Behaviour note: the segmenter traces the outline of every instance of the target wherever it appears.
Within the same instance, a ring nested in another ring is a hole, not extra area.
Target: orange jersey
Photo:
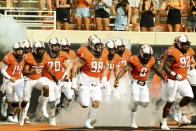
[[[120,61],[120,56],[117,54],[116,53],[111,61],[109,61],[109,70],[107,78],[108,82],[110,80],[111,72],[112,71],[114,70],[115,65],[118,65]]]
[[[126,47],[125,50],[123,54],[120,58],[120,64],[119,67],[120,65],[120,70],[126,66],[129,61],[129,59],[132,54]]]
[[[74,50],[69,50],[69,54],[68,55],[71,61],[72,60],[74,59],[76,54],[75,54]]]
[[[22,73],[25,62],[23,58],[22,60],[19,64],[16,59],[17,58],[15,58],[13,53],[9,52],[11,53],[6,54],[3,59],[3,62],[8,65],[8,67],[6,71],[9,76],[10,74],[10,76],[15,78],[17,80],[21,78],[22,77]]]
[[[151,67],[152,67],[155,62],[155,60],[153,56],[152,56],[146,65],[143,65],[140,61],[138,55],[135,55],[130,57],[129,62],[133,64],[134,66],[131,71],[131,74],[133,78],[137,80],[141,80],[144,81],[148,79],[148,75]]]
[[[186,54],[183,54],[180,50],[173,46],[170,46],[166,51],[165,53],[166,57],[171,56],[173,56],[175,59],[174,63],[171,65],[170,69],[176,73],[182,75],[183,77],[182,81],[183,80],[186,79],[188,68],[190,65],[190,61],[191,57],[195,54],[194,50],[191,48],[189,48]],[[177,79],[169,74],[167,74],[167,77],[170,79],[176,80]]]
[[[63,51],[60,51],[58,56],[55,58],[50,57],[48,53],[47,54],[48,61],[46,65],[50,68],[52,72],[55,76],[57,79],[57,80],[61,80],[64,74],[64,68],[63,63],[65,59],[69,59],[69,57],[67,53]],[[46,71],[46,68],[44,68],[43,73],[43,77],[47,77],[48,79],[53,80],[53,79],[50,74]]]
[[[108,60],[107,58],[108,52],[106,48],[103,49],[102,52],[101,56],[97,59],[88,49],[86,46],[85,46],[78,48],[77,54],[78,56],[86,61],[86,64],[81,68],[81,72],[82,71],[89,76],[97,78],[100,78],[101,77],[101,73],[104,67],[104,66]]]
[[[47,57],[47,53],[45,52],[43,56],[43,61],[42,59],[41,63],[37,63],[36,59],[33,55],[33,53],[30,53],[26,54],[25,62],[29,64],[29,70],[33,71],[34,70],[37,68],[38,69],[44,70],[43,69],[44,67],[47,62],[48,62]],[[26,76],[34,80],[38,79],[42,76],[41,71],[39,74],[34,74],[28,75]]]

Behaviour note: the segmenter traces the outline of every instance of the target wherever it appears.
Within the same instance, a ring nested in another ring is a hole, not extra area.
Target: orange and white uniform
[[[107,77],[107,83],[105,89],[103,91],[105,101],[109,101],[112,94],[117,93],[117,91],[114,87],[113,89],[113,80],[112,82],[111,78],[114,73],[113,72],[116,64],[118,67],[120,60],[120,56],[117,54],[115,54],[112,60],[108,61],[109,65],[109,71]]]
[[[49,85],[43,81],[47,80],[45,79],[47,78],[42,77],[42,73],[43,69],[47,63],[48,62],[47,55],[48,54],[44,53],[41,63],[39,63],[37,62],[35,56],[34,58],[33,53],[28,53],[28,55],[27,53],[25,57],[25,61],[29,66],[29,70],[32,71],[36,69],[36,68],[41,70],[40,71],[40,72],[36,74],[26,75],[25,84],[24,95],[23,100],[25,101],[29,101],[29,99],[30,99],[33,88],[35,88],[41,91],[42,90],[44,85]]]
[[[120,56],[117,54],[115,54],[113,59],[111,61],[107,61],[109,62],[109,72],[107,78],[108,82],[110,80],[111,74],[111,73],[114,69],[115,65],[119,65],[120,61]]]
[[[175,99],[176,94],[177,90],[182,96],[187,96],[193,98],[193,94],[192,89],[189,83],[186,78],[187,76],[188,69],[190,65],[190,60],[193,55],[195,55],[195,53],[193,49],[191,48],[189,48],[185,55],[178,49],[173,46],[170,46],[166,51],[165,53],[166,57],[171,56],[173,56],[175,59],[174,63],[171,65],[170,69],[174,72],[178,74],[183,76],[181,80],[182,81],[179,81],[174,77],[169,74],[167,74],[168,82],[167,80],[166,87],[166,96],[168,99],[168,101],[173,102]]]
[[[17,61],[13,53],[11,52],[7,54],[6,54],[3,59],[2,69],[1,72],[3,76],[4,76],[3,87],[5,87],[4,91],[6,91],[6,95],[9,102],[17,102],[21,99],[23,95],[24,83],[23,75],[22,73],[25,62],[23,58],[22,59],[20,62]],[[16,81],[15,82],[11,82],[9,79],[13,77]],[[7,75],[5,76],[3,75],[4,73],[2,71],[5,71]]]
[[[78,49],[77,54],[80,58],[86,61],[86,63],[82,68],[81,66],[81,71],[78,76],[78,82],[80,86],[79,89],[79,101],[81,105],[88,106],[91,100],[94,101],[101,101],[102,93],[100,83],[101,72],[103,71],[105,63],[106,65],[108,61],[107,57],[108,53],[108,52],[106,48],[103,49],[102,52],[101,56],[98,58],[95,57],[87,47],[83,46]]]
[[[56,58],[52,58],[49,54],[48,52],[47,55],[47,60],[48,60],[47,64],[46,64],[49,69],[51,69],[52,73],[54,74],[58,81],[60,81],[62,78],[64,74],[64,68],[63,64],[64,60],[69,60],[69,57],[67,53],[62,51],[59,51],[59,53],[57,57]],[[45,77],[49,80],[45,81],[45,82],[49,84],[49,101],[54,101],[60,99],[61,91],[61,83],[59,83],[59,86],[57,86],[50,74],[46,71],[46,68],[44,68],[43,71],[43,77]]]
[[[123,54],[120,58],[120,63],[119,68],[120,70],[124,68],[127,64],[129,61],[129,59],[132,54],[126,47]]]
[[[132,98],[133,98],[132,100],[136,101],[145,102],[149,102],[149,92],[146,81],[148,78],[149,72],[152,66],[154,65],[155,61],[154,57],[152,55],[151,57],[147,64],[145,65],[143,65],[139,59],[139,56],[137,55],[135,55],[130,57],[129,62],[133,64],[134,68],[133,66],[131,72],[132,77],[131,88]]]
[[[73,98],[74,92],[71,88],[72,84],[71,80],[68,81],[64,82],[66,81],[62,82],[63,89],[62,87],[61,92],[63,92],[67,99],[70,100]],[[76,55],[74,51],[75,50],[69,50],[68,57],[69,55],[69,60],[67,61],[70,61],[74,59]],[[71,75],[70,73],[69,75]]]

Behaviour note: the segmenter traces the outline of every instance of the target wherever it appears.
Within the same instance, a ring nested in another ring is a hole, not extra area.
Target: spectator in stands
[[[109,19],[110,15],[110,7],[112,7],[112,0],[96,0],[94,1],[95,9],[95,18],[96,22],[97,30],[103,30],[107,31],[111,29],[109,29],[110,17]]]
[[[119,2],[116,7],[116,11],[115,9],[116,13],[114,14],[116,14],[115,25],[115,30],[120,31],[129,31],[129,27],[131,16],[131,8],[129,3],[128,0],[123,0],[119,1]]]
[[[13,0],[6,0],[6,7],[13,7]],[[16,7],[20,8],[21,6],[22,8],[22,0],[17,0]]]
[[[132,15],[131,13],[131,18],[132,24],[136,24],[137,23],[138,9],[140,1],[141,0],[129,0],[129,2],[131,7],[131,11]]]
[[[40,11],[43,11],[44,9],[45,3],[44,2],[45,0],[39,0],[39,7]],[[46,0],[47,5],[47,7],[48,11],[52,11],[52,9],[51,0]],[[42,12],[39,12],[38,15],[42,15]],[[49,14],[52,14],[52,12],[49,12]]]
[[[154,31],[154,19],[156,12],[156,6],[155,2],[154,2],[151,0],[141,0],[139,6],[139,12],[141,15],[140,23],[140,27],[141,31]]]
[[[154,0],[154,1],[156,5],[156,9],[155,22],[156,24],[160,24],[160,9],[162,4],[162,0]]]
[[[56,11],[56,27],[58,30],[62,30],[63,29],[68,30],[70,19],[70,13],[71,7],[73,3],[72,0],[56,0],[56,8],[57,6]],[[62,25],[63,23],[63,27],[62,29]]]
[[[6,0],[6,7],[13,7],[13,0]]]
[[[76,17],[77,15],[77,29],[80,30],[82,29],[82,21],[84,21],[84,28],[85,30],[89,30],[89,26],[90,22],[89,18],[90,16],[90,10],[89,6],[92,2],[92,0],[77,0]]]
[[[187,27],[189,32],[196,32],[196,0],[190,0],[188,6],[188,20]]]
[[[22,0],[17,0],[16,7],[20,8],[21,6],[22,8]]]
[[[166,10],[169,10],[167,18],[168,30],[170,32],[179,32],[181,28],[181,12],[180,12],[182,9],[183,4],[183,0],[167,0],[166,3]]]

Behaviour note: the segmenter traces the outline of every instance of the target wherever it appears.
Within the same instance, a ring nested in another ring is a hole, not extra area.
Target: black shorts
[[[181,24],[181,14],[180,10],[169,10],[167,18],[167,24]]]
[[[70,9],[68,8],[57,8],[56,11],[56,20],[59,21],[64,22],[68,22],[69,24],[70,20]]]
[[[95,11],[95,17],[102,18],[109,18],[109,13],[107,12],[102,8],[101,8]]]

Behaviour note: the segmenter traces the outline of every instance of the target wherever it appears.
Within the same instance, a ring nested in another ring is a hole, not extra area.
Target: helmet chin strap
[[[100,57],[101,53],[96,51],[93,51],[92,48],[88,46],[88,48],[95,57],[98,58]]]

